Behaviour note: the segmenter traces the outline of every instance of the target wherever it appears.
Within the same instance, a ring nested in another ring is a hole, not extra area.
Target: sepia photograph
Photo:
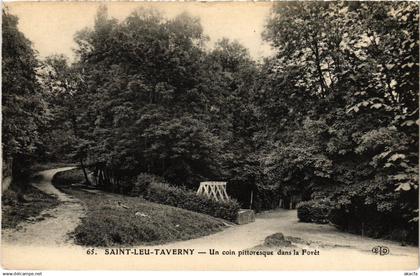
[[[419,261],[419,2],[393,1],[266,1],[179,2],[71,1],[10,1],[2,3],[1,132],[1,265],[3,273],[9,271],[81,270],[260,271],[370,271],[399,270],[401,275],[418,275]]]

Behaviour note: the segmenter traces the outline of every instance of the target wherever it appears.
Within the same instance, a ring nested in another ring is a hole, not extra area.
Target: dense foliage
[[[201,196],[195,195],[197,194],[182,187],[176,187],[163,183],[154,183],[145,191],[144,198],[150,201],[198,212],[204,213],[212,216],[217,217],[235,222],[240,208],[239,204],[233,200],[226,202],[220,202]]]
[[[7,10],[3,10],[2,15],[2,148],[3,160],[12,164],[13,176],[16,184],[28,175],[28,168],[37,155],[42,154],[42,147],[43,143],[42,138],[43,131],[48,122],[48,117],[46,105],[43,95],[43,91],[40,87],[37,77],[37,72],[39,65],[35,52],[32,48],[31,42],[17,29],[18,18],[8,13]]]
[[[278,184],[280,190],[302,193],[303,199],[330,197],[341,220],[333,220],[337,225],[358,233],[379,232],[379,236],[398,228],[409,232],[413,242],[418,228],[418,120],[418,54],[419,48],[418,33],[419,23],[418,4],[405,2],[391,3],[351,2],[297,3],[280,3],[275,7],[269,20],[265,36],[278,51],[276,56],[263,69],[265,80],[260,90],[261,106],[265,111],[265,119],[270,125],[270,131],[266,136],[277,148],[267,151],[267,183]]]
[[[299,221],[306,222],[310,222],[322,224],[329,223],[330,219],[330,213],[332,208],[330,200],[322,199],[320,200],[315,200],[305,201],[298,204],[297,209],[297,214]]]
[[[79,62],[70,69],[60,57],[52,57],[49,61],[50,77],[47,81],[54,90],[61,110],[57,110],[57,118],[66,117],[69,132],[64,143],[76,160],[87,163],[94,172],[99,184],[117,191],[126,178],[135,178],[141,171],[163,176],[173,183],[195,187],[200,180],[228,177],[235,174],[234,169],[242,167],[242,162],[227,166],[234,162],[234,155],[246,141],[237,141],[247,139],[240,132],[246,128],[248,111],[238,105],[247,92],[246,85],[252,85],[256,68],[246,50],[236,42],[221,40],[211,52],[206,51],[204,45],[206,39],[197,18],[182,14],[173,19],[166,19],[154,10],[137,10],[121,22],[108,18],[106,8],[98,10],[94,28],[80,31],[76,36],[78,47]],[[237,148],[231,148],[230,142],[236,140]],[[78,93],[73,93],[73,89],[77,89]],[[61,91],[67,91],[63,97]]]

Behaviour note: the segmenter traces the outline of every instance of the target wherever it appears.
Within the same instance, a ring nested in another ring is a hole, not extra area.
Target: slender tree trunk
[[[319,53],[318,44],[316,40],[314,40],[313,45],[313,53],[315,57],[315,64],[318,75],[320,87],[321,87],[321,92],[322,96],[325,96],[326,83],[322,72],[320,55]]]
[[[254,192],[255,191],[251,190],[250,199],[250,204],[249,209],[251,209],[252,211],[253,197]]]
[[[101,168],[99,168],[98,171],[98,181],[100,187],[101,185],[104,189],[105,187],[103,179],[103,173]]]
[[[86,184],[91,185],[91,183],[87,175],[87,173],[85,167],[83,163],[83,159],[81,157],[80,161],[81,167],[85,178]]]

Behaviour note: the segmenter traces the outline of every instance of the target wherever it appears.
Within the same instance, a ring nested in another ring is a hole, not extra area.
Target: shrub
[[[302,202],[297,205],[297,211],[299,220],[303,222],[311,222],[315,223],[324,224],[329,222],[329,217],[331,210],[331,202],[327,199],[316,199],[308,201]]]
[[[202,196],[198,196],[193,192],[182,187],[176,187],[165,183],[161,177],[154,175],[141,172],[135,180],[128,179],[122,183],[120,189],[112,191],[117,193],[126,194],[133,196],[138,196],[143,195],[144,198],[150,201],[185,209],[232,221],[235,221],[240,207],[239,203],[233,199],[226,202],[219,202]],[[78,183],[83,183],[84,179],[83,172],[79,169],[73,169],[55,174],[52,180],[53,184],[57,186],[67,186]]]
[[[238,202],[234,200],[230,200],[227,202],[220,202],[201,196],[196,195],[195,193],[182,187],[176,187],[163,183],[151,183],[151,184],[144,195],[144,198],[150,201],[162,204],[170,205],[176,207],[207,214],[216,217],[232,221],[235,221],[238,212],[240,208],[240,206]]]
[[[131,196],[139,196],[145,194],[152,183],[164,182],[163,181],[163,179],[162,179],[158,176],[151,174],[146,173],[142,173],[137,176],[136,180],[135,180],[130,193]]]
[[[407,216],[403,215],[405,211],[403,207],[399,208],[396,202],[389,200],[381,205],[377,202],[367,202],[367,196],[359,191],[358,193],[343,195],[343,198],[336,198],[337,202],[332,208],[329,217],[330,222],[340,229],[351,233],[378,238],[392,239],[400,242],[403,244],[407,243],[412,244],[418,244],[418,221],[408,221]]]

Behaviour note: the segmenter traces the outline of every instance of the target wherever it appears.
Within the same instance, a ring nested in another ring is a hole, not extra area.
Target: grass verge
[[[52,184],[57,187],[65,187],[70,186],[74,184],[80,184],[85,182],[85,178],[81,169],[79,168],[76,168],[68,170],[59,172],[54,175],[52,179]]]
[[[54,197],[50,196],[31,186],[28,186],[23,195],[24,196],[18,196],[18,194],[12,190],[9,189],[2,193],[2,220],[1,224],[3,229],[10,228],[16,228],[18,224],[29,219],[29,218],[38,216],[42,211],[51,208],[55,207],[59,205],[59,201]]]
[[[159,244],[179,240],[186,240],[210,234],[221,230],[224,226],[223,221],[210,216],[189,211],[165,205],[158,204],[150,202],[138,197],[131,197],[115,194],[100,192],[88,192],[75,189],[63,188],[63,191],[79,199],[86,205],[86,215],[82,220],[81,224],[76,228],[73,234],[76,244],[88,246],[112,246],[148,244]]]

